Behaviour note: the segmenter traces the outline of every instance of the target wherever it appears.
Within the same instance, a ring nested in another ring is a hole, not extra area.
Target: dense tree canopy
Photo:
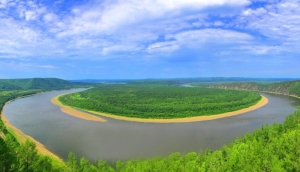
[[[59,101],[66,105],[88,110],[90,110],[112,114],[123,116],[143,118],[180,118],[196,116],[210,115],[233,111],[251,106],[257,103],[262,97],[257,93],[245,91],[239,91],[215,89],[201,88],[200,87],[194,88],[167,86],[159,86],[151,87],[131,85],[130,86],[124,85],[105,85],[81,92],[65,95],[59,97]]]

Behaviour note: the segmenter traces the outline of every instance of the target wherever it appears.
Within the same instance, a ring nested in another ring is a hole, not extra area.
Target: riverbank
[[[102,122],[106,122],[107,121],[103,119],[98,116],[93,115],[88,113],[86,113],[82,111],[77,110],[71,107],[63,105],[58,99],[59,96],[62,96],[60,95],[58,96],[57,96],[51,99],[51,102],[56,105],[60,107],[61,107],[61,111],[69,115],[80,118],[86,120]]]
[[[53,153],[48,150],[45,146],[30,136],[29,136],[25,134],[20,130],[11,124],[10,124],[8,119],[5,116],[4,110],[7,103],[6,103],[3,108],[1,112],[1,119],[6,127],[8,131],[10,131],[15,137],[18,141],[20,143],[25,143],[25,141],[29,139],[29,140],[33,141],[36,145],[36,147],[39,153],[43,155],[49,156],[60,163],[64,163],[62,159]]]
[[[231,112],[207,116],[201,116],[184,118],[166,119],[147,119],[137,118],[127,117],[110,114],[93,111],[82,109],[84,111],[101,116],[115,119],[135,122],[154,123],[177,123],[194,122],[205,121],[218,119],[242,114],[259,108],[267,104],[268,103],[268,99],[262,95],[262,99],[256,104],[247,108]],[[93,115],[85,113],[84,115],[84,113],[80,115],[72,114],[72,109],[75,110],[74,108],[67,106],[63,105],[62,103],[58,101],[58,97],[62,95],[59,95],[50,100],[52,101],[51,102],[62,107],[62,110],[64,113],[63,108],[67,109],[68,113],[66,113],[80,118],[82,117],[84,118],[88,118]],[[86,117],[83,116],[87,115],[86,116]]]
[[[281,95],[288,96],[300,99],[300,97],[296,96],[297,95],[285,94],[276,92],[264,91],[259,91],[261,92],[274,94]],[[247,91],[251,91],[253,90],[249,90]]]

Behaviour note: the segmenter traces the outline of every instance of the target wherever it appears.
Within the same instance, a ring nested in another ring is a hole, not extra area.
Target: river
[[[84,89],[77,89],[75,90],[67,90],[47,92],[24,98],[18,99],[6,105],[4,109],[4,114],[10,123],[44,145],[49,150],[64,159],[67,157],[68,153],[72,151],[79,157],[83,156],[92,161],[102,159],[111,162],[119,160],[123,160],[139,158],[149,158],[157,156],[166,156],[174,152],[179,152],[183,154],[193,151],[198,152],[202,149],[216,149],[221,148],[224,144],[228,144],[236,138],[253,131],[265,124],[282,123],[287,116],[295,111],[300,104],[300,100],[296,98],[286,96],[264,93],[260,93],[269,99],[269,103],[263,107],[240,115],[209,121],[182,123],[159,124],[122,121],[103,117],[107,122],[98,122],[88,121],[71,116],[61,112],[59,107],[52,104],[50,100],[57,95],[72,92],[81,91]]]

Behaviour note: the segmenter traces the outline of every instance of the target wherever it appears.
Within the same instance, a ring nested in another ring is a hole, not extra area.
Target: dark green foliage
[[[18,144],[15,139],[10,139],[13,137],[10,135],[6,135],[6,137],[5,142],[0,136],[0,171],[3,172],[48,172],[63,171],[67,171],[61,167],[63,166],[57,165],[56,167],[53,163],[53,161],[50,157],[41,155],[38,154],[36,147],[34,143],[28,140],[23,144]]]
[[[12,151],[12,149],[11,149],[7,146],[5,142],[2,138],[1,136],[0,138],[0,171],[1,171],[5,172],[10,171],[11,167],[11,166],[15,160],[15,157]]]
[[[216,89],[200,88],[193,88],[170,86],[136,85],[130,84],[128,85],[110,85],[98,87],[78,93],[69,94],[59,97],[59,100],[63,103],[67,105],[83,109],[131,117],[146,118],[181,118],[195,116],[210,115],[233,111],[251,106],[258,102],[262,97],[257,93],[245,91],[237,91]]]
[[[17,158],[16,169],[21,172],[21,171],[32,172],[36,170],[34,169],[38,169],[38,161],[39,157],[38,156],[36,147],[34,143],[27,140],[25,143],[25,144],[20,145],[16,150]]]
[[[282,82],[269,84],[260,84],[248,82],[232,83],[228,83],[216,85],[211,85],[208,87],[215,88],[231,89],[240,90],[249,90],[260,91],[273,92],[288,95],[294,95],[300,97],[300,81],[290,81],[286,82]]]

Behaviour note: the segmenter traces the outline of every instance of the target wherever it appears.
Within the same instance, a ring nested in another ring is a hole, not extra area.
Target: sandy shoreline
[[[63,105],[62,103],[58,101],[58,97],[61,96],[60,94],[59,96],[57,96],[51,99],[51,102],[56,105],[60,107],[61,107],[61,111],[69,115],[77,117],[83,119],[92,121],[105,122],[107,121],[97,116],[95,116],[91,114],[86,113],[75,109],[68,106]]]
[[[154,123],[175,123],[194,122],[212,120],[228,117],[242,114],[259,108],[267,104],[268,103],[268,99],[262,95],[262,99],[256,104],[247,108],[231,112],[230,112],[219,114],[208,116],[189,117],[187,118],[166,119],[146,119],[138,118],[126,117],[109,114],[92,111],[88,110],[84,110],[84,111],[102,116],[119,120],[131,121],[135,122]],[[62,110],[67,107],[67,114],[69,114],[80,118],[84,116],[78,116],[73,114],[72,113],[71,109],[76,110],[72,108],[64,105],[60,102],[59,102],[57,98],[62,95],[59,95],[50,100],[52,101],[51,102],[62,107]],[[85,118],[89,118],[88,116],[92,116],[94,115],[87,114],[87,117],[83,117]],[[80,111],[78,112],[80,112],[84,115],[85,114]]]
[[[4,124],[8,130],[12,130],[14,132],[15,136],[18,141],[18,142],[23,143],[28,139],[32,141],[36,144],[36,147],[39,153],[43,154],[41,155],[46,155],[51,157],[62,162],[64,161],[59,157],[47,149],[44,145],[37,141],[33,138],[32,137],[25,134],[20,130],[11,124],[10,124],[8,119],[6,118],[4,113],[4,109],[6,105],[4,105],[4,106],[1,113],[1,118]]]

